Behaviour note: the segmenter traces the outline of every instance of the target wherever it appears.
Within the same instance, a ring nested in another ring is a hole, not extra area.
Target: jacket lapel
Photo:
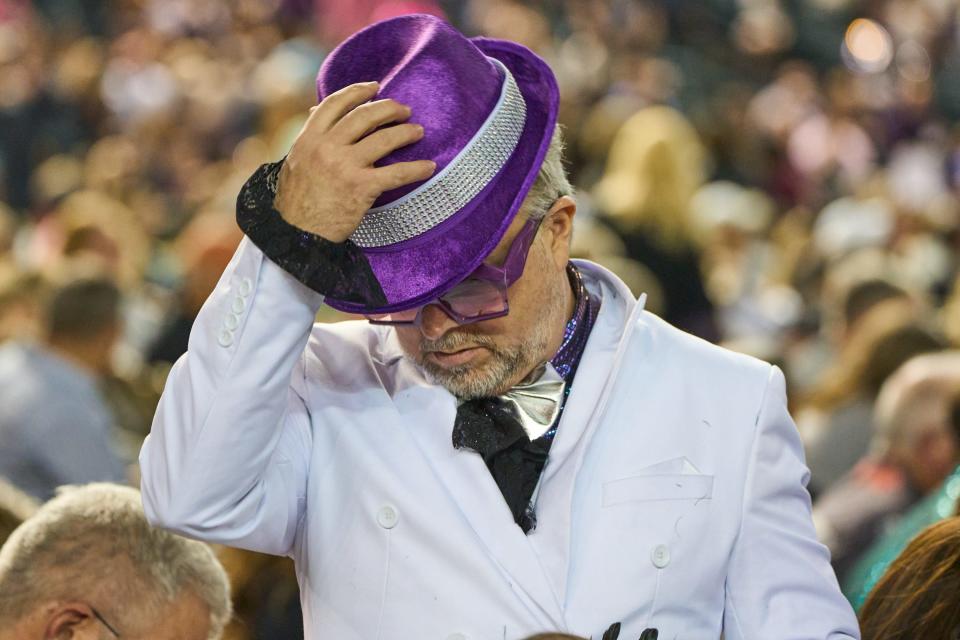
[[[565,599],[567,578],[569,573],[570,545],[573,511],[573,496],[580,467],[592,434],[602,420],[609,393],[622,355],[644,306],[645,295],[637,302],[627,287],[609,271],[592,263],[577,260],[588,286],[599,286],[602,296],[600,312],[583,353],[542,479],[536,505],[538,525],[531,538],[554,589]]]

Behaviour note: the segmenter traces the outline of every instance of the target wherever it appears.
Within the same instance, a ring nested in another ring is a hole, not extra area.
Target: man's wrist
[[[317,225],[318,216],[309,214],[308,208],[297,203],[294,198],[289,197],[290,191],[284,185],[286,173],[286,167],[285,160],[281,160],[281,164],[276,182],[276,192],[274,196],[273,208],[286,223],[300,230],[325,239],[331,242],[339,244],[345,242],[349,237],[350,231],[331,228],[328,225],[322,228]]]
[[[249,238],[273,262],[319,294],[371,307],[382,306],[386,301],[383,291],[364,255],[356,245],[347,239],[337,242],[302,228],[285,219],[276,207],[278,175],[283,161],[261,166],[242,188],[237,200],[237,220],[240,227]]]

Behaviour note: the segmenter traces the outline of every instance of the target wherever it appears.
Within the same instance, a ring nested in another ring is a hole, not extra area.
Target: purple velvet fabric
[[[377,80],[382,84],[378,97],[389,97],[411,106],[411,121],[424,125],[424,138],[385,157],[380,164],[419,159],[433,159],[439,173],[466,144],[489,115],[501,92],[502,74],[487,57],[501,61],[512,73],[527,104],[526,124],[516,149],[499,173],[476,198],[449,219],[424,234],[390,246],[362,249],[386,296],[387,304],[375,308],[327,296],[327,305],[352,313],[376,313],[401,310],[427,303],[468,276],[500,242],[535,179],[556,125],[559,94],[554,74],[543,60],[518,43],[482,38],[467,39],[447,23],[430,15],[410,15],[383,21],[358,32],[331,53],[320,70],[317,83],[319,99],[354,82]],[[382,194],[374,206],[385,205],[423,184],[416,183]]]
[[[377,23],[355,34],[340,45],[327,57],[318,75],[317,88],[319,100],[352,83],[375,80],[381,83],[376,99],[390,98],[410,106],[412,114],[408,122],[422,124],[425,136],[417,143],[397,150],[378,161],[378,165],[428,158],[437,163],[437,172],[441,171],[467,143],[487,117],[498,99],[501,87],[500,74],[495,66],[450,25],[432,15],[410,15]],[[415,189],[421,182],[385,192],[375,201],[374,206],[386,204]]]

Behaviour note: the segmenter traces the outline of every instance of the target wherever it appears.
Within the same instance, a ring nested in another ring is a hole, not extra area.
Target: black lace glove
[[[268,258],[304,284],[322,295],[372,308],[385,306],[387,302],[382,288],[360,248],[350,240],[340,243],[336,243],[287,223],[273,207],[279,173],[283,162],[265,164],[258,168],[241,189],[237,202],[237,221],[240,228]]]

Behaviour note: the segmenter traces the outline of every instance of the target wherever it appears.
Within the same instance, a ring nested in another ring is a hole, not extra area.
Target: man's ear
[[[95,640],[100,637],[97,622],[89,605],[81,602],[60,602],[50,612],[44,630],[44,640]]]
[[[565,268],[569,258],[573,229],[573,222],[576,212],[576,202],[571,196],[562,196],[555,201],[546,215],[543,224],[549,228],[551,234],[550,247],[554,260],[558,268]]]

